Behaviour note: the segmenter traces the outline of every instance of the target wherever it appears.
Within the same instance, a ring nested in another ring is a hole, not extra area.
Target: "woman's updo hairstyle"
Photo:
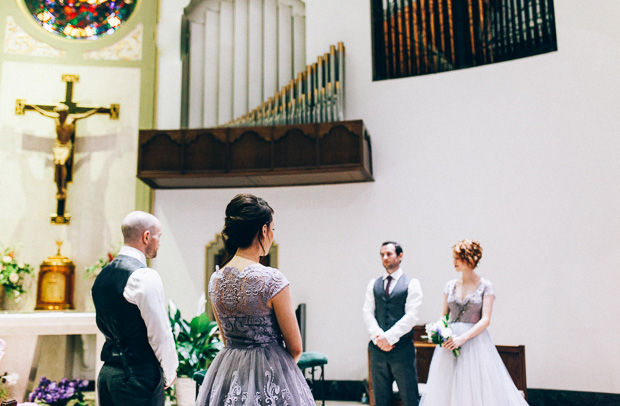
[[[452,247],[454,253],[456,257],[465,262],[469,264],[472,268],[476,268],[479,262],[482,257],[482,249],[481,245],[476,241],[466,239],[459,242]]]
[[[226,208],[225,215],[225,223],[221,234],[223,239],[225,248],[230,258],[235,255],[238,248],[246,248],[252,245],[254,239],[258,236],[259,243],[262,248],[262,233],[260,233],[264,225],[269,226],[272,220],[273,210],[265,200],[250,194],[237,194],[229,203]]]

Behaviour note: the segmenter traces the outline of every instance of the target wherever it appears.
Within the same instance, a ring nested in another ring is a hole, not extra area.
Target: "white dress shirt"
[[[386,331],[382,330],[375,317],[375,307],[374,286],[376,279],[371,280],[367,287],[363,311],[363,318],[367,328],[370,338],[375,344],[378,337],[384,336],[390,345],[393,345],[399,341],[401,337],[411,331],[418,320],[418,315],[423,296],[420,283],[417,279],[411,278],[408,287],[408,293],[405,305],[405,315]],[[393,279],[390,285],[389,293],[392,292],[403,272],[400,268],[391,274]],[[387,283],[387,277],[391,275],[386,272],[382,277],[384,284],[384,290]]]
[[[145,266],[134,271],[129,278],[122,294],[128,302],[137,306],[145,323],[149,342],[162,368],[166,387],[175,380],[178,363],[178,358],[170,324],[167,314],[163,283],[158,273],[154,270],[147,267],[145,254],[132,247],[122,245],[119,255],[126,255],[138,260]]]

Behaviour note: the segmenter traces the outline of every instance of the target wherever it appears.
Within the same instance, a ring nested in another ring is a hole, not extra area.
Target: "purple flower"
[[[28,399],[32,402],[36,400],[39,400],[51,406],[65,406],[69,400],[75,399],[82,401],[83,397],[80,389],[85,388],[88,384],[88,380],[69,380],[65,378],[61,379],[59,382],[51,381],[45,377],[42,377],[38,387],[29,395]]]

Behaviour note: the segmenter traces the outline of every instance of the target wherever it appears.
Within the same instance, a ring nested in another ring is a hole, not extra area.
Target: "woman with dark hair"
[[[490,323],[495,294],[493,284],[488,280],[479,276],[475,270],[482,256],[482,248],[478,242],[467,239],[453,245],[454,269],[462,274],[462,278],[449,281],[444,290],[443,314],[449,314],[449,321],[453,336],[434,351],[427,382],[420,406],[527,406],[527,403],[515,386],[492,341],[487,329]],[[460,355],[454,356],[453,351],[460,348]]]
[[[307,384],[296,362],[302,353],[302,342],[292,303],[288,280],[279,270],[259,264],[260,257],[268,254],[274,238],[273,210],[265,200],[249,194],[239,194],[227,205],[225,223],[222,233],[226,251],[229,255],[222,268],[215,271],[209,283],[209,296],[225,345],[209,367],[196,402],[197,406],[269,405],[314,406],[314,400]]]

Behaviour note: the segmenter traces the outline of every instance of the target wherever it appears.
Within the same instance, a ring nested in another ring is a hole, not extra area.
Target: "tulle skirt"
[[[440,347],[435,349],[431,363],[427,384],[419,406],[520,406],[528,404],[515,386],[493,343],[487,329],[467,342],[461,347],[461,355],[455,359],[452,352]],[[454,323],[451,327],[455,335],[462,334],[474,325],[470,323]]]
[[[282,405],[301,406],[314,406],[315,402],[306,381],[297,365],[285,348],[278,344],[268,346],[245,348],[231,347],[227,346],[223,348],[209,367],[196,401],[196,406],[234,406],[248,405],[257,406],[261,405],[278,406]]]

